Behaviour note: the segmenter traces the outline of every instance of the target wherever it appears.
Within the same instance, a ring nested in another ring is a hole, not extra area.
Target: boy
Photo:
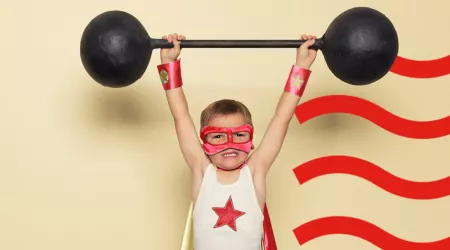
[[[262,140],[261,145],[249,156],[250,152],[254,149],[252,119],[249,110],[240,102],[226,99],[212,103],[201,114],[200,142],[192,119],[189,113],[188,106],[182,87],[182,82],[179,56],[180,52],[179,41],[185,39],[183,35],[171,34],[162,38],[175,45],[170,49],[161,49],[161,62],[158,66],[158,70],[173,118],[179,143],[183,156],[193,175],[192,201],[194,205],[193,218],[194,250],[260,250],[263,231],[264,210],[266,194],[266,176],[281,148],[291,119],[300,100],[311,72],[310,67],[315,59],[317,52],[308,48],[315,43],[316,36],[301,35],[301,39],[308,40],[297,49],[296,63],[292,67],[289,77],[273,117]]]

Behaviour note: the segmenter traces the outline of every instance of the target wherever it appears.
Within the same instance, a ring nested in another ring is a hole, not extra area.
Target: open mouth
[[[229,158],[233,157],[237,157],[239,153],[237,150],[227,150],[223,152],[220,154],[224,157],[228,158],[231,157]]]

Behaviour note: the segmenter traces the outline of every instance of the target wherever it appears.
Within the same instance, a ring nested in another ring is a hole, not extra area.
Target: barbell
[[[382,13],[369,7],[356,7],[345,11],[336,17],[331,23],[322,37],[316,39],[315,43],[311,48],[322,51],[327,66],[334,75],[343,82],[354,85],[367,85],[379,80],[388,73],[397,56],[399,43],[397,33],[391,21]],[[173,44],[163,39],[155,39],[150,37],[141,22],[135,17],[127,12],[115,10],[101,13],[90,21],[82,34],[80,46],[80,53],[83,66],[91,78],[102,85],[108,87],[117,88],[131,85],[143,76],[149,64],[153,49],[173,48]],[[180,44],[181,48],[297,48],[306,41],[302,40],[182,40]]]

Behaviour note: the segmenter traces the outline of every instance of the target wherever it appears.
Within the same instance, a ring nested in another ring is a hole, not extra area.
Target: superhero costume
[[[202,139],[205,152],[210,155],[215,154],[227,149],[232,148],[246,152],[250,152],[252,148],[253,129],[250,125],[246,124],[236,128],[223,128],[207,126],[201,130],[200,135]],[[255,226],[253,230],[258,231],[262,230],[260,235],[261,240],[259,244],[262,250],[276,250],[277,248],[271,224],[270,218],[266,203],[262,212],[256,201],[256,196],[253,203],[247,203],[247,208],[253,209],[254,214],[263,215],[261,228]],[[218,228],[220,228],[230,234],[226,238],[232,240],[234,230],[238,231],[240,215],[244,221],[245,215],[241,215],[247,211],[240,211],[238,205],[231,207],[232,203],[232,199],[228,199],[227,203],[234,213],[236,218],[233,218],[230,223],[220,223],[220,215],[215,226],[220,224]],[[193,240],[195,236],[193,232],[193,218],[194,212],[193,207],[193,203],[191,203],[185,229],[182,246],[181,250],[188,250],[193,249],[194,244]],[[248,168],[245,163],[240,166],[241,172],[240,178],[250,178]],[[210,167],[204,175],[210,175],[215,174]],[[208,229],[207,233],[212,230],[213,222],[211,218],[208,224],[212,226]],[[210,213],[212,215],[207,206],[202,212]],[[207,187],[206,189],[214,192],[213,188]],[[245,191],[245,188],[236,187],[237,189]],[[227,207],[224,201],[220,206]],[[222,201],[228,196],[224,194]],[[258,220],[254,220],[254,224],[258,224]],[[216,168],[214,171],[219,171],[222,169]],[[239,243],[238,238],[235,238],[236,243]],[[253,191],[253,182],[251,187]],[[211,138],[207,137],[211,134]],[[258,235],[256,231],[254,235]],[[247,190],[250,188],[247,185]],[[254,197],[249,197],[250,200]],[[210,180],[213,178],[206,178]],[[241,209],[243,204],[241,203]],[[218,183],[213,183],[213,185]]]

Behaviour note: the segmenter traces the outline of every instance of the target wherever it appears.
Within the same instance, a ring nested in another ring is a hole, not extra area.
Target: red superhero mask
[[[205,151],[208,155],[213,155],[225,150],[231,148],[243,151],[249,153],[252,149],[253,130],[252,125],[246,124],[241,126],[232,128],[224,128],[220,127],[206,126],[201,130],[200,135],[203,142],[203,147]]]

